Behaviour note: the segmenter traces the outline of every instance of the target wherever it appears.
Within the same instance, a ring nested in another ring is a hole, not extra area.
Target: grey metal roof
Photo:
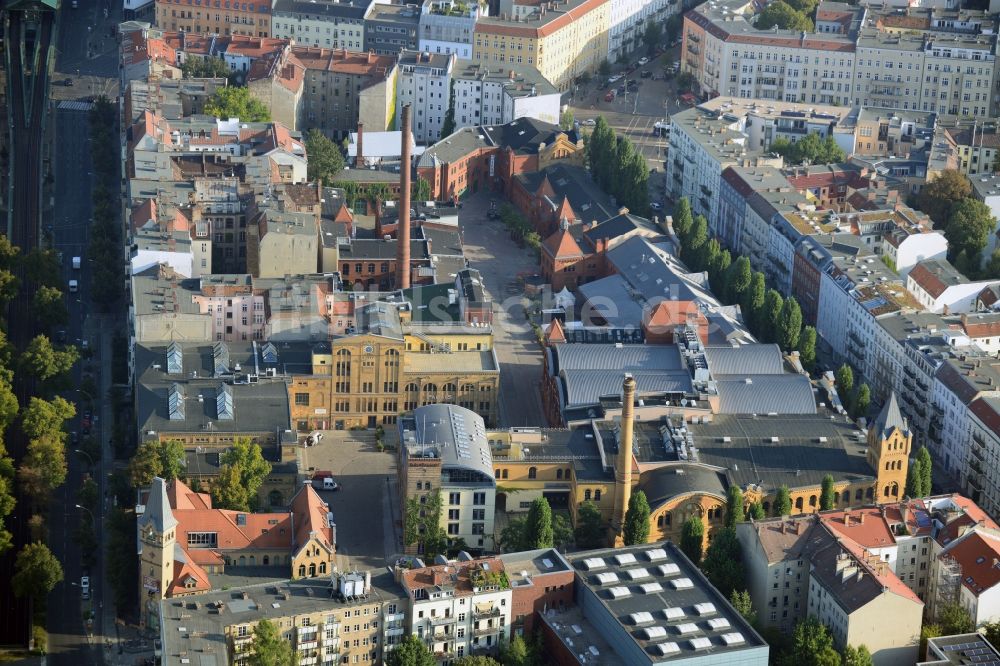
[[[909,431],[906,419],[903,416],[900,411],[895,392],[890,390],[889,399],[884,406],[874,424],[874,427],[884,436],[890,435],[893,429],[898,429],[905,434]]]
[[[720,400],[719,413],[726,414],[816,414],[816,404],[808,377],[797,374],[789,374],[771,375],[729,375],[715,378]]]
[[[790,487],[819,486],[824,475],[832,474],[836,481],[855,481],[874,478],[874,472],[866,461],[867,445],[864,433],[845,417],[837,416],[832,420],[828,414],[784,415],[778,417],[716,414],[708,424],[689,424],[685,426],[693,437],[698,462],[726,468],[729,481],[744,487],[748,484],[763,483],[766,489],[774,489],[784,484]]]
[[[163,478],[155,477],[152,483],[143,514],[139,517],[138,524],[140,529],[149,525],[157,532],[161,534],[177,526],[178,522],[172,512],[166,490],[166,483]]]
[[[597,323],[596,318],[601,318],[609,326],[615,328],[640,328],[645,309],[632,298],[629,292],[628,285],[622,276],[618,274],[583,284],[578,287],[584,306],[581,312],[585,312],[591,321]]]
[[[728,485],[723,472],[703,464],[685,463],[674,463],[643,472],[640,477],[639,488],[645,493],[650,506],[654,509],[674,498],[691,493],[711,493],[725,499]]]
[[[779,375],[784,373],[784,366],[783,359],[779,346],[772,344],[755,344],[736,347],[730,346],[710,346],[705,348],[704,352],[710,373],[714,376],[733,375]]]
[[[384,302],[374,302],[357,309],[355,317],[358,331],[364,333],[395,339],[402,339],[402,329],[398,310],[396,305]]]
[[[678,347],[673,345],[564,344],[554,348],[558,370],[597,370],[617,372],[616,381],[621,385],[621,374],[628,372],[681,370],[685,368]]]
[[[603,397],[621,395],[621,374],[602,370],[573,370],[561,372],[565,394],[565,403],[567,407],[594,405]],[[692,381],[686,370],[674,371],[655,371],[635,370],[631,372],[637,381],[639,395],[648,394],[670,393],[687,395],[692,392]],[[597,345],[585,345],[591,347]]]
[[[480,473],[482,482],[495,483],[493,471],[492,456],[484,420],[475,412],[459,406],[447,404],[433,404],[416,408],[412,416],[401,420],[401,439],[411,457],[432,457],[442,459],[442,469],[462,469]]]
[[[721,306],[718,300],[712,295],[707,286],[699,281],[705,279],[703,274],[689,274],[681,263],[658,245],[654,245],[646,237],[634,236],[611,248],[607,253],[607,258],[616,270],[634,290],[638,291],[647,302],[658,302],[664,300],[698,301],[713,307]]]

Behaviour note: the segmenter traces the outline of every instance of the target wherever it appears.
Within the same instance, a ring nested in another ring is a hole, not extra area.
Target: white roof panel
[[[680,651],[679,645],[675,642],[670,641],[666,642],[657,644],[656,648],[663,656],[675,654]]]
[[[606,572],[595,575],[597,582],[601,585],[610,585],[619,582],[619,578],[617,574],[612,572]]]
[[[740,644],[745,642],[745,638],[741,633],[737,632],[730,632],[732,633],[727,633],[722,636],[722,641],[728,646]]]
[[[636,625],[643,624],[653,622],[653,617],[651,613],[644,611],[640,611],[642,612],[637,612],[630,615],[631,622]]]
[[[682,618],[686,615],[681,607],[671,607],[663,610],[664,616],[669,620],[674,620]]]
[[[649,582],[651,583],[646,583],[639,586],[641,590],[644,594],[654,594],[662,591],[663,589],[662,585],[657,582]]]
[[[731,625],[728,619],[720,617],[721,618],[714,618],[708,621],[708,626],[713,630],[728,629]]]
[[[649,561],[653,562],[668,558],[665,550],[661,548],[644,551],[646,556]]]
[[[675,579],[670,582],[674,588],[679,590],[684,589],[690,589],[694,587],[693,582],[688,578],[684,577],[684,578]]]
[[[697,650],[706,649],[712,646],[711,640],[705,637],[696,637],[689,640],[692,649]]]
[[[631,595],[631,593],[628,587],[622,586],[615,587],[609,588],[608,592],[612,598],[617,599],[623,598]]]
[[[633,553],[624,553],[613,556],[619,566],[623,566],[629,564],[633,564],[637,561]]]
[[[717,612],[717,610],[714,604],[710,602],[698,603],[700,604],[695,605],[695,609],[698,614],[704,616],[713,614]]]
[[[661,626],[651,626],[653,627],[648,627],[642,630],[645,636],[646,640],[654,640],[664,638],[667,636],[667,632],[665,628]]]
[[[680,569],[678,565],[672,562],[670,563],[662,564],[657,566],[657,570],[658,570],[661,576],[669,576],[676,575],[680,573]]]

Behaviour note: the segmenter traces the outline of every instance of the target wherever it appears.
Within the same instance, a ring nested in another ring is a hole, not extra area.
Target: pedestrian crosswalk
[[[58,110],[86,111],[90,111],[94,104],[90,102],[72,101],[61,101],[58,105]]]

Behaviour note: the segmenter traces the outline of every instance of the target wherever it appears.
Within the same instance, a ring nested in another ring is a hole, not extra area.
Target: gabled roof
[[[1000,537],[981,530],[973,530],[951,543],[942,553],[951,556],[959,565],[961,569],[962,584],[973,594],[978,597],[982,593],[991,589],[1000,583]]]
[[[566,342],[566,337],[559,319],[553,319],[546,330],[545,337],[546,341],[550,343],[559,342]]]
[[[139,527],[150,526],[160,534],[177,526],[178,522],[173,514],[168,496],[166,483],[163,478],[155,477],[146,504],[145,511],[139,520]]]
[[[547,238],[543,244],[545,252],[554,258],[584,257],[585,254],[576,241],[568,227],[566,228],[562,227]]]
[[[896,397],[895,392],[890,392],[890,396],[876,420],[874,426],[884,437],[888,437],[891,433],[893,429],[899,429],[904,435],[909,432],[906,419],[901,414]]]

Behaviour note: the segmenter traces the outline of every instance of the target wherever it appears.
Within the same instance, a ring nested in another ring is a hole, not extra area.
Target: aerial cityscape
[[[51,666],[605,666],[1000,666],[1000,0],[421,0],[3,0],[0,160],[0,568],[0,661]]]

